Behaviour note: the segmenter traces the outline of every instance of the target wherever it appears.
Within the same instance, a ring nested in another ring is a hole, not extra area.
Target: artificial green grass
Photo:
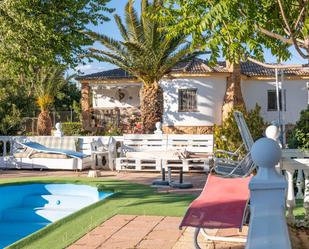
[[[294,208],[293,213],[296,219],[304,219],[305,217],[305,213],[303,200],[302,199],[298,199],[297,201],[296,199],[296,207]]]
[[[111,180],[84,178],[80,177],[76,178],[69,178],[26,178],[4,179],[0,179],[0,185],[13,184],[38,183],[66,183],[85,184],[99,187],[99,189],[108,191],[113,190],[116,194],[108,198],[83,209],[63,219],[58,221],[12,245],[6,248],[13,249],[21,248],[30,249],[36,249],[49,248],[56,249],[65,248],[94,228],[111,217],[116,214],[147,215],[176,216],[183,216],[188,206],[195,197],[191,195],[169,194],[157,193],[154,188],[148,186],[117,180]]]

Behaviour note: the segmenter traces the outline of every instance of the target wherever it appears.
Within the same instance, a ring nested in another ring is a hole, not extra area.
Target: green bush
[[[288,144],[289,148],[309,149],[309,105],[306,107],[308,108],[300,112],[300,118],[296,125],[288,137]]]
[[[87,135],[87,132],[83,129],[82,124],[83,123],[77,122],[66,122],[62,123],[62,130],[65,136],[70,136],[83,135]]]
[[[227,118],[223,121],[221,126],[214,126],[215,145],[215,149],[219,149],[231,151],[234,151],[242,145],[242,139],[233,114],[234,111],[239,111],[244,114],[244,118],[253,137],[254,141],[261,137],[262,137],[264,131],[267,125],[264,121],[260,114],[261,106],[256,105],[254,109],[248,112],[247,112],[243,106],[239,106],[234,108],[229,114]],[[241,154],[245,153],[242,149]]]

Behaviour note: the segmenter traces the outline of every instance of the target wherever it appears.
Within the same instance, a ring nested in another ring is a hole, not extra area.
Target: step
[[[80,209],[89,205],[95,202],[96,201],[92,198],[87,196],[61,195],[30,195],[32,196],[27,196],[23,198],[22,205],[24,207],[41,207],[48,208],[67,209],[71,209],[73,206],[73,209]]]
[[[78,210],[74,209],[62,209],[42,208],[20,207],[19,208],[15,208],[3,210],[2,215],[2,221],[17,221],[21,222],[25,221],[30,222],[53,222],[65,217],[71,214],[76,211]]]
[[[18,222],[20,221],[15,222],[15,221],[6,222],[2,221],[4,222],[0,222],[0,227],[1,235],[11,236],[15,236],[19,238],[20,238],[24,237],[41,229],[50,224],[52,223],[48,222],[41,223],[33,222]]]

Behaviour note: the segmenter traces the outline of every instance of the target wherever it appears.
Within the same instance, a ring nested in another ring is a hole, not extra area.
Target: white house
[[[227,79],[231,74],[226,68],[225,62],[221,62],[214,66],[209,66],[205,60],[195,59],[188,62],[179,64],[167,75],[162,79],[160,83],[164,91],[164,104],[163,127],[167,132],[198,132],[204,133],[209,131],[213,125],[221,123],[221,112],[227,85]],[[129,121],[132,113],[138,116],[140,103],[139,92],[142,85],[138,80],[121,69],[115,69],[83,76],[77,78],[82,85],[82,106],[84,113],[84,121],[90,120],[89,125],[100,126],[100,118],[117,115],[121,118],[117,122],[127,122],[126,117]],[[278,118],[276,103],[276,88],[275,71],[250,62],[243,62],[240,68],[241,91],[248,111],[257,105],[261,106],[261,113],[265,120],[270,122]],[[306,108],[308,103],[309,69],[284,70],[284,79],[282,85],[283,95],[283,114],[286,124],[294,124],[299,118],[300,111]]]

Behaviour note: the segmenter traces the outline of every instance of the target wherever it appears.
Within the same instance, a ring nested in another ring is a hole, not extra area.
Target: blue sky
[[[98,26],[89,26],[90,29],[98,33],[104,34],[109,36],[115,39],[120,40],[121,38],[116,25],[113,19],[113,15],[110,15],[111,21],[102,24]],[[80,65],[76,68],[82,72],[82,73],[87,74],[93,73],[110,69],[115,68],[115,66],[110,64],[96,61],[90,63],[87,62],[86,65]],[[124,12],[124,7],[128,0],[111,0],[107,7],[115,8],[115,12],[123,18]],[[290,61],[285,63],[306,63],[295,51],[294,49],[290,49],[293,55]],[[271,63],[276,62],[276,58],[271,55],[270,51],[265,51],[265,56],[266,62]],[[136,0],[135,3],[137,11],[139,9],[140,1]],[[95,43],[93,47],[101,48],[99,44]],[[223,60],[223,58],[220,59]]]

